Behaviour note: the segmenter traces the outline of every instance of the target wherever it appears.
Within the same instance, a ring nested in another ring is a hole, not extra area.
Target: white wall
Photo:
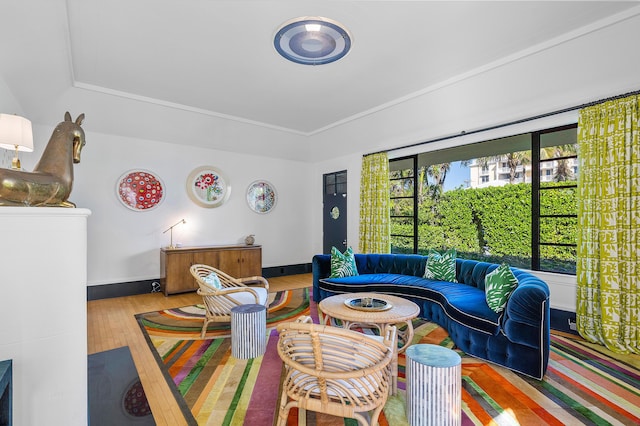
[[[91,117],[87,116],[83,125],[87,141],[80,163],[74,166],[75,179],[70,201],[93,212],[88,224],[88,286],[158,278],[160,274],[159,250],[170,243],[170,233],[161,233],[184,217],[188,224],[175,227],[173,233],[174,244],[179,242],[186,246],[230,244],[243,243],[245,235],[256,234],[256,244],[262,245],[263,267],[308,263],[312,255],[311,240],[314,232],[309,225],[312,201],[311,176],[308,164],[293,161],[269,159],[227,152],[91,132]],[[163,180],[166,190],[166,198],[159,206],[149,211],[134,211],[123,206],[116,196],[116,184],[122,174],[133,169],[145,169],[153,172]],[[231,185],[231,195],[225,204],[216,208],[203,208],[192,202],[185,189],[187,177],[192,170],[203,165],[215,167],[223,173]],[[245,196],[248,185],[258,179],[268,180],[275,186],[278,197],[276,207],[268,214],[257,214],[249,209]],[[23,168],[32,170],[49,138],[53,129],[45,126],[34,126],[35,152],[22,154]]]
[[[87,140],[82,162],[75,167],[76,178],[71,200],[94,211],[89,223],[89,285],[158,278],[159,274],[159,248],[168,244],[168,235],[162,235],[163,230],[184,217],[190,224],[175,228],[174,238],[186,245],[235,243],[251,232],[256,234],[258,244],[263,244],[263,263],[265,267],[309,262],[313,254],[322,251],[322,174],[347,168],[349,183],[348,208],[348,243],[357,250],[360,165],[361,155],[546,113],[640,88],[640,56],[629,53],[629,43],[638,33],[640,18],[636,16],[565,41],[551,48],[538,49],[522,56],[465,76],[455,76],[439,85],[424,90],[415,97],[302,140],[294,137],[296,156],[308,151],[308,163],[286,160],[266,159],[207,148],[203,141],[219,149],[252,140],[282,150],[284,135],[271,131],[228,131],[226,123],[192,120],[186,130],[198,148],[170,143],[166,140],[184,133],[179,119],[164,108],[136,103],[120,104],[109,96],[89,95],[77,88],[61,93],[53,109],[69,108],[74,117],[81,112],[87,113],[85,128]],[[167,186],[167,198],[161,206],[151,212],[134,212],[123,207],[115,197],[115,182],[122,173],[133,168],[148,169],[158,174]],[[206,209],[196,206],[186,196],[183,183],[190,171],[201,164],[219,167],[229,178],[233,187],[231,199],[218,209]],[[118,136],[117,120],[112,130],[91,128],[91,112],[103,114],[135,108],[130,119],[148,121],[176,120],[176,133],[163,137],[164,142]],[[243,192],[254,179],[267,179],[277,187],[279,204],[269,215],[258,215],[247,209]],[[23,165],[27,170],[35,164],[56,122],[34,127],[36,153],[22,155]],[[0,77],[0,107],[3,112],[23,110],[7,85]],[[459,142],[451,140],[431,145],[430,150]],[[6,166],[10,156],[4,153],[0,166]],[[570,306],[571,302],[564,297],[557,306]],[[553,290],[553,297],[568,292]]]
[[[349,152],[350,147],[367,145],[360,153],[373,152],[458,134],[548,113],[640,89],[640,55],[634,54],[633,40],[640,38],[640,16],[636,16],[611,26],[607,26],[578,38],[568,40],[552,48],[538,50],[503,63],[491,69],[486,68],[452,78],[435,86],[426,88],[414,97],[311,137],[315,157],[329,160],[339,150]]]
[[[323,253],[323,195],[322,191],[323,185],[323,174],[347,170],[347,245],[352,247],[355,252],[359,252],[359,217],[361,162],[361,155],[357,154],[335,158],[329,161],[325,161],[314,164],[312,168],[313,176],[312,188],[319,188],[313,195],[314,196],[311,220],[311,227],[314,231],[313,238],[313,253]]]

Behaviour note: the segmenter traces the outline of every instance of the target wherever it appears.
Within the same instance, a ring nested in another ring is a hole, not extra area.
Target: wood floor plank
[[[125,346],[129,347],[157,425],[162,426],[181,426],[187,424],[177,403],[155,359],[135,318],[136,314],[200,303],[202,299],[195,293],[188,293],[166,296],[159,292],[147,294],[91,301],[87,302],[87,325],[88,355]],[[302,274],[269,279],[270,292],[310,286],[312,281],[311,274]]]

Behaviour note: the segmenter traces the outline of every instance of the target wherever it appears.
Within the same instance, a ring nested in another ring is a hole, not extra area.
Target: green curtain
[[[360,191],[360,218],[359,235],[360,245],[359,249],[361,253],[390,253],[390,224],[389,167],[388,158],[386,152],[363,156]]]
[[[580,111],[578,126],[579,167],[578,190],[577,303],[577,329],[585,339],[602,344],[616,353],[640,353],[640,329],[639,324],[640,296],[639,287],[640,265],[640,195],[639,96],[631,96],[585,108]]]

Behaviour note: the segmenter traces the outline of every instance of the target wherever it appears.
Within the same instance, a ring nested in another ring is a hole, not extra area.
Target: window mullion
[[[413,159],[413,176],[414,182],[413,189],[414,187],[413,196],[413,206],[414,204],[413,213],[413,235],[414,241],[413,253],[418,253],[418,185],[422,185],[422,183],[418,181],[418,156],[414,154]]]
[[[531,215],[531,266],[532,270],[540,270],[540,180],[540,132],[533,132],[531,135],[531,171],[532,175],[531,182],[531,206],[532,210]]]

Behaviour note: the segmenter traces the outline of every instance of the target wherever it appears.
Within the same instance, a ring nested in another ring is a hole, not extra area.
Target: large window
[[[573,125],[390,160],[392,253],[427,253],[429,249],[456,248],[460,257],[497,262],[506,262],[513,266],[537,270],[567,273],[575,273],[577,210],[576,192],[577,154],[576,146],[576,126]]]
[[[397,253],[415,253],[417,248],[417,240],[416,236],[417,222],[417,202],[415,189],[416,187],[416,158],[410,158],[400,159],[390,162],[390,214],[392,226],[391,233],[391,238],[395,245],[392,242],[392,252]]]

